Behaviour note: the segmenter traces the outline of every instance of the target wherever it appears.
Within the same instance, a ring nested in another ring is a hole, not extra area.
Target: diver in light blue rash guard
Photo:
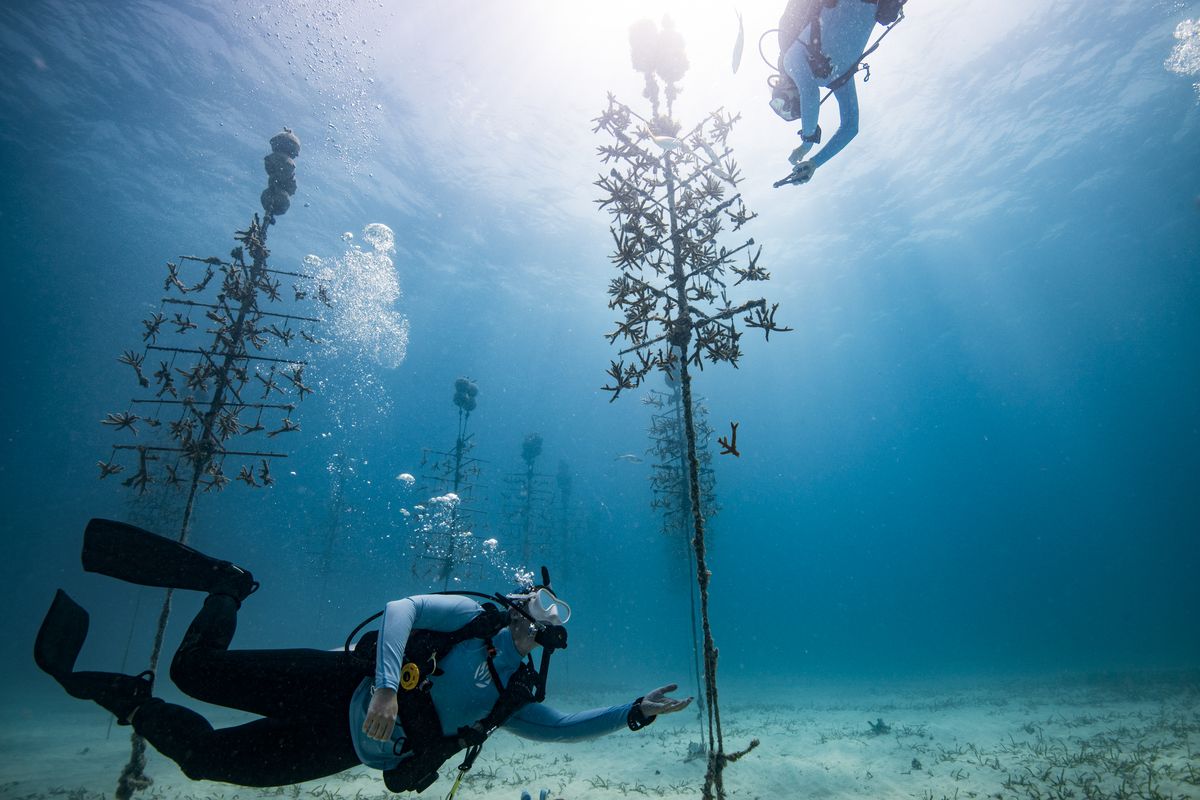
[[[451,635],[481,618],[485,607],[461,595],[420,595],[391,602],[386,607],[378,639],[374,679],[365,679],[353,696],[349,713],[355,748],[364,764],[384,771],[390,787],[419,785],[421,777],[406,766],[406,760],[423,755],[420,742],[409,744],[413,733],[406,729],[401,702],[418,692],[422,675],[415,670],[407,681],[405,671],[413,662],[412,631],[423,631]],[[428,690],[440,729],[435,735],[451,739],[487,716],[503,695],[497,686],[509,686],[531,652],[539,646],[539,632],[565,624],[571,609],[543,585],[505,598],[513,604],[507,611],[495,611],[504,627],[489,637],[463,639],[437,660]],[[665,696],[677,687],[669,684],[632,702],[567,715],[535,701],[524,703],[500,724],[522,738],[562,742],[588,740],[623,728],[640,729],[656,716],[685,709],[692,698],[677,700]],[[396,772],[406,773],[400,783],[393,779]]]
[[[775,185],[808,183],[817,168],[840,152],[857,135],[859,128],[859,107],[854,77],[876,23],[891,24],[899,15],[905,0],[790,0],[780,21],[779,34],[782,72],[771,105],[786,121],[800,119],[802,144],[791,153],[789,160],[794,166],[792,174]],[[839,107],[840,120],[837,130],[810,159],[804,159],[822,138],[819,116],[822,88],[831,89]]]
[[[231,648],[241,604],[260,587],[249,571],[173,540],[116,520],[92,519],[85,530],[81,556],[84,570],[140,585],[200,591],[208,595],[171,661],[170,677],[180,691],[198,700],[256,715],[250,722],[218,729],[195,710],[154,696],[155,675],[148,671],[136,676],[74,668],[88,634],[89,613],[59,589],[40,627],[34,646],[35,663],[74,697],[95,702],[177,764],[188,778],[262,787],[288,785],[329,776],[363,763],[381,770],[389,791],[424,791],[438,778],[441,765],[464,750],[459,776],[469,769],[489,735],[502,726],[523,737],[545,741],[579,741],[627,728],[639,730],[660,715],[683,710],[692,700],[667,697],[678,687],[669,684],[621,705],[568,714],[543,706],[551,653],[566,647],[569,606],[554,594],[544,566],[541,583],[508,595],[480,595],[482,605],[461,593],[417,596],[395,601],[351,633],[344,647],[334,651],[302,648],[248,650]],[[350,647],[357,632],[382,615],[383,624]],[[534,665],[532,652],[542,648],[540,667]]]

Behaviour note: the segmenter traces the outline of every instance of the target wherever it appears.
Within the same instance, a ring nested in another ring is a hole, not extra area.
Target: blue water
[[[87,666],[135,670],[145,656],[155,597],[80,571],[76,557],[83,524],[92,516],[154,519],[116,480],[96,481],[96,461],[108,458],[115,434],[98,422],[138,389],[116,356],[140,345],[141,319],[158,307],[165,262],[181,254],[224,255],[257,206],[268,139],[286,124],[303,140],[292,208],[270,232],[273,267],[298,271],[306,254],[337,260],[373,221],[394,229],[400,298],[391,308],[411,326],[404,362],[386,366],[354,346],[311,355],[319,392],[304,401],[268,492],[237,485],[199,498],[191,542],[250,567],[265,586],[245,610],[239,641],[250,646],[336,646],[351,626],[388,600],[431,587],[412,577],[403,509],[420,502],[395,476],[418,471],[422,448],[454,445],[453,381],[468,375],[481,389],[472,418],[492,534],[501,537],[503,475],[519,472],[525,434],[543,435],[542,473],[568,461],[574,482],[569,555],[552,568],[576,610],[563,685],[599,685],[638,695],[656,681],[690,680],[689,580],[650,507],[649,464],[616,459],[646,451],[649,411],[633,392],[611,404],[600,389],[610,357],[608,218],[594,207],[598,136],[590,131],[608,90],[637,107],[642,79],[629,68],[625,28],[643,13],[629,4],[589,10],[451,2],[408,8],[249,3],[62,2],[9,2],[0,12],[0,239],[4,278],[0,487],[5,552],[0,592],[4,703],[57,692],[25,654],[55,586],[64,586],[94,613]],[[796,332],[763,340],[748,332],[741,367],[711,366],[695,376],[718,434],[737,420],[742,457],[714,456],[720,513],[711,520],[712,618],[725,684],[751,690],[755,682],[1175,670],[1200,668],[1200,427],[1200,106],[1192,78],[1165,69],[1177,23],[1200,15],[1197,2],[919,2],[877,55],[861,92],[862,134],[806,186],[774,190],[796,136],[772,115],[754,42],[779,9],[745,8],[748,48],[737,76],[728,73],[736,21],[721,3],[672,7],[692,64],[675,112],[690,121],[720,105],[744,115],[730,139],[746,178],[740,189],[759,218],[748,225],[773,279],[761,288]],[[196,598],[182,598],[172,630],[178,634]],[[140,630],[124,663],[132,617]],[[479,590],[509,588],[496,576]]]

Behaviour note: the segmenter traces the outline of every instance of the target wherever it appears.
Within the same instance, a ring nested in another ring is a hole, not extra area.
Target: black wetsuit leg
[[[350,743],[346,713],[326,724],[264,719],[228,728],[214,729],[204,717],[188,708],[154,699],[140,707],[134,717],[133,728],[161,753],[176,762],[185,775],[195,780],[211,780],[251,787],[283,786],[326,777],[356,766],[360,763]],[[341,730],[333,731],[333,723],[340,724]]]
[[[236,628],[237,603],[230,597],[211,595],[189,628],[171,666],[171,678],[183,692],[207,702],[260,715],[267,718],[216,731],[205,718],[190,709],[156,700],[144,704],[134,715],[133,727],[159,751],[176,761],[187,776],[251,786],[278,786],[328,776],[359,764],[349,734],[348,708],[351,696],[363,677],[362,667],[346,653],[307,649],[267,650],[228,650]]]

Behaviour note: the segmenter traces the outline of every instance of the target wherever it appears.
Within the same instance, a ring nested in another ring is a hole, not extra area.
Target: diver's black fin
[[[34,658],[39,668],[60,681],[73,672],[76,660],[86,638],[89,626],[89,613],[59,588],[38,632],[34,649]]]
[[[97,518],[90,521],[85,530],[81,564],[86,571],[98,573],[143,586],[194,590],[231,596],[239,602],[258,589],[258,584],[249,572],[230,563],[210,557],[184,544],[125,523]]]

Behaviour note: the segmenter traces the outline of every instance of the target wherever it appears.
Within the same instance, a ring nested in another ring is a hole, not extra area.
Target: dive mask
[[[569,605],[554,595],[550,589],[543,587],[533,592],[529,597],[527,612],[536,622],[549,625],[563,625],[570,619],[571,610]]]
[[[772,92],[772,97],[769,104],[773,111],[783,120],[789,122],[795,121],[801,117],[800,106],[800,97],[794,83],[781,72],[779,75],[773,76],[774,80],[767,80]]]

